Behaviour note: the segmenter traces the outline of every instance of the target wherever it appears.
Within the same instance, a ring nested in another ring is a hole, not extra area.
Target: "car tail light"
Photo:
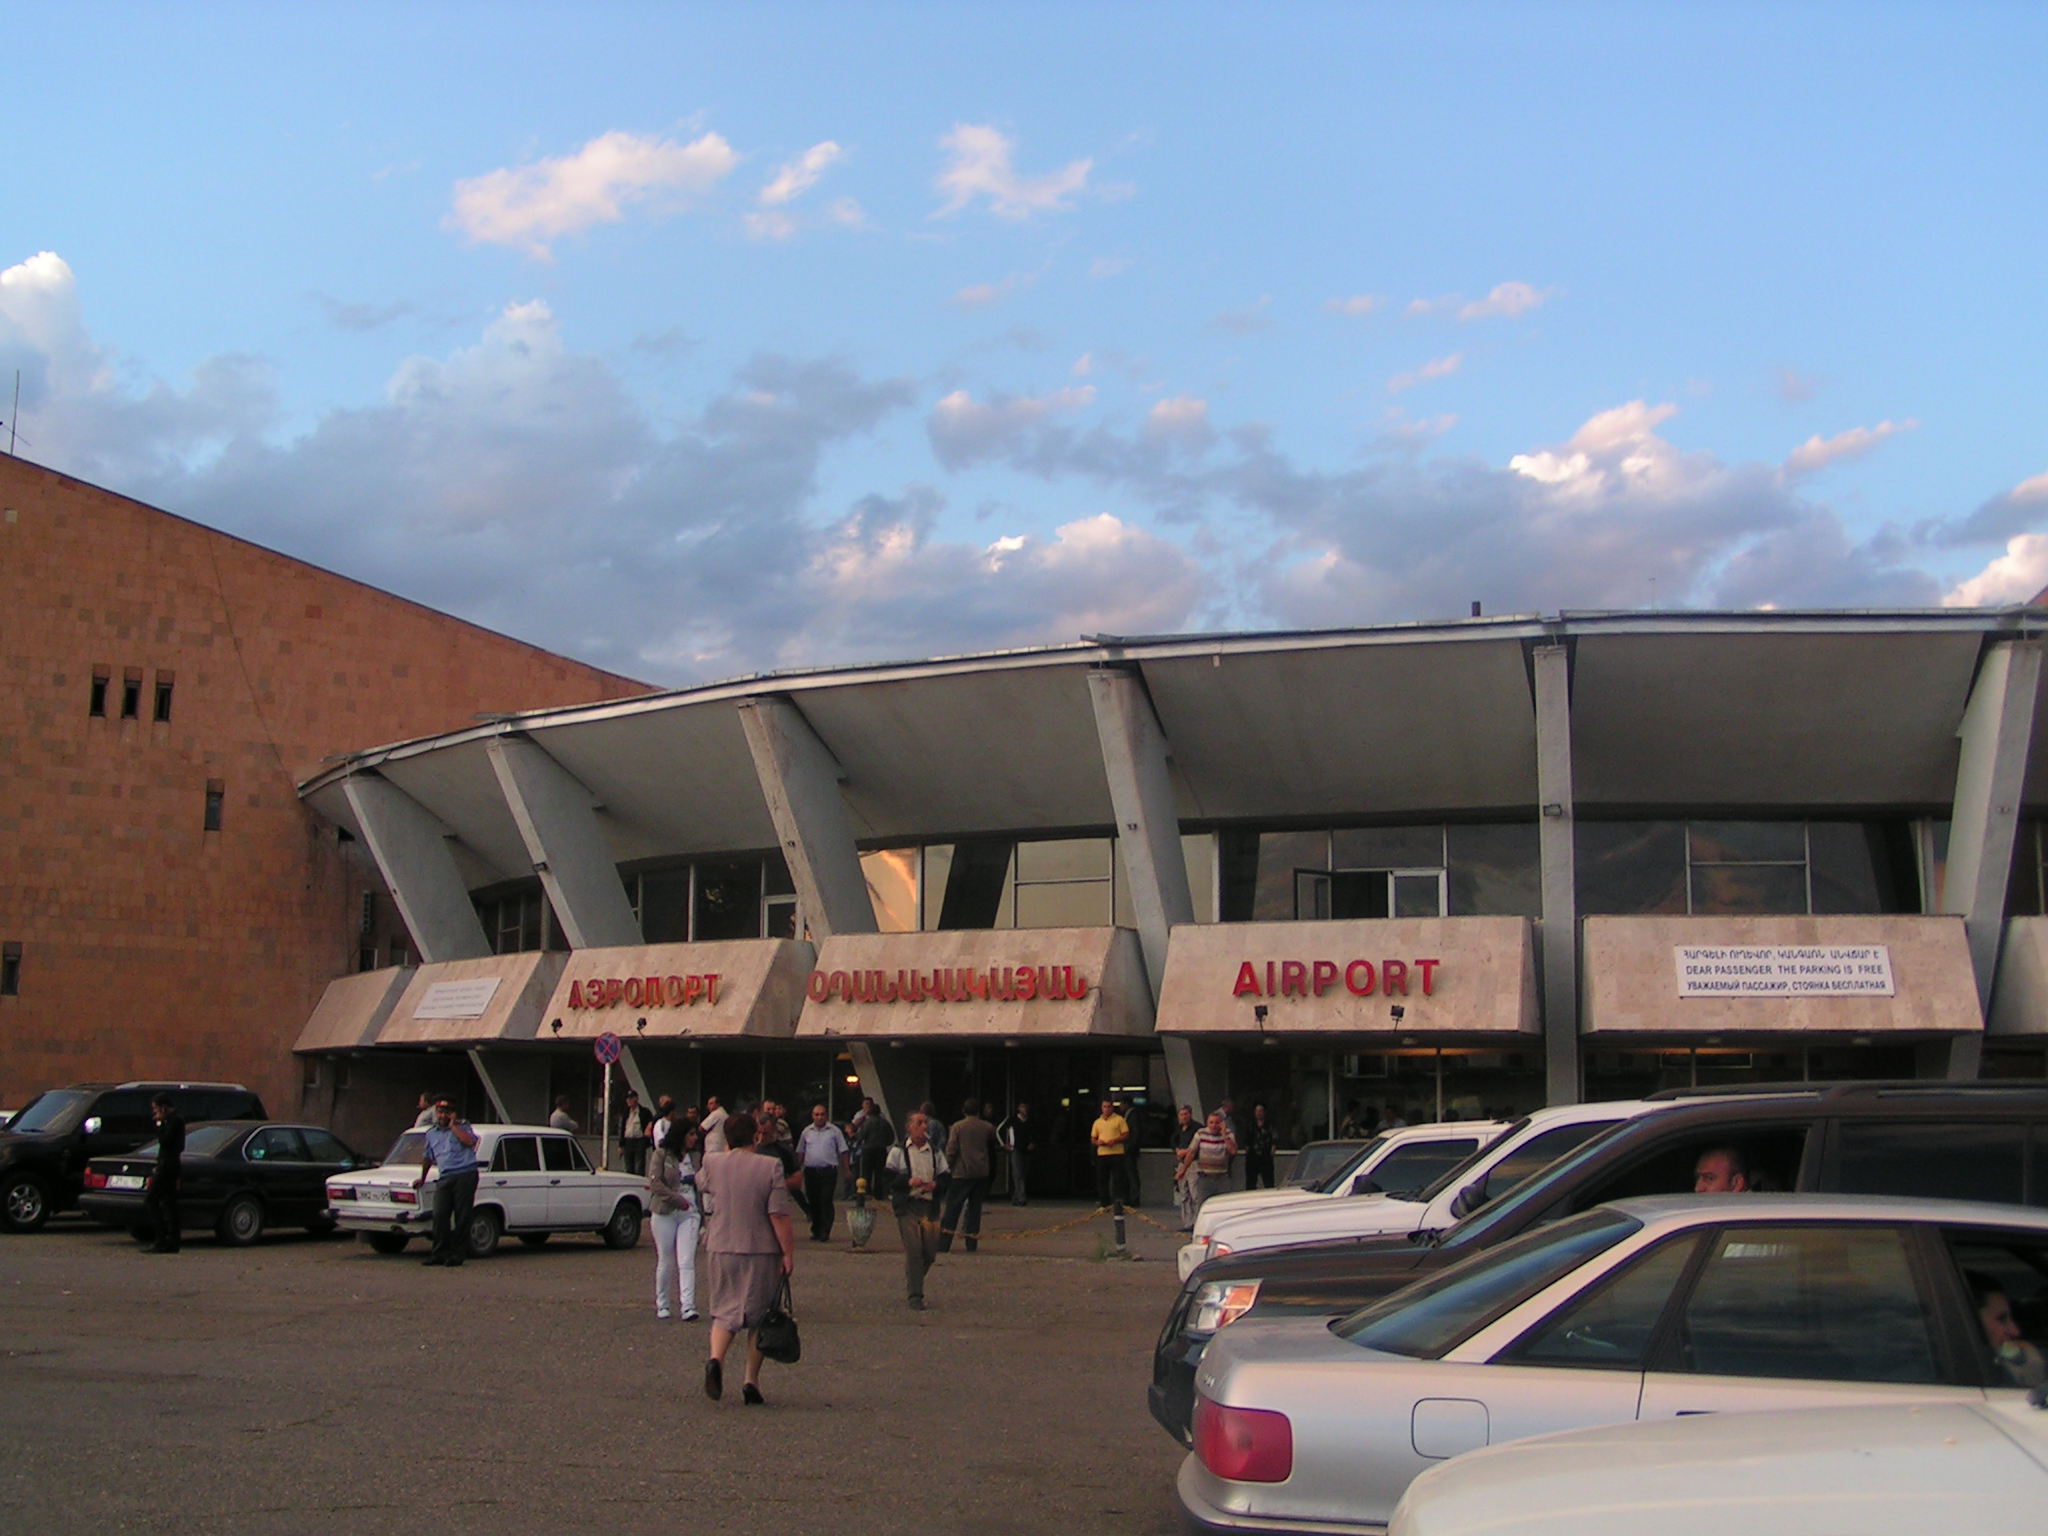
[[[355,1196],[354,1187],[336,1184],[327,1185],[327,1194],[330,1201],[354,1200]]]
[[[1214,1476],[1230,1481],[1274,1483],[1287,1481],[1292,1471],[1292,1437],[1290,1419],[1278,1412],[1224,1406],[1198,1394],[1193,1423],[1195,1455]]]
[[[103,1172],[89,1168],[84,1175],[83,1186],[88,1189],[104,1189],[107,1185],[107,1175]]]
[[[392,1189],[389,1193],[391,1201],[398,1204],[418,1205],[418,1198],[416,1191],[409,1189]]]

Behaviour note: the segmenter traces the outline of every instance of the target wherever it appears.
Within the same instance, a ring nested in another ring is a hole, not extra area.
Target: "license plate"
[[[144,1176],[117,1174],[108,1177],[107,1187],[111,1189],[136,1190],[143,1188],[145,1183]]]
[[[389,1203],[389,1194],[382,1189],[368,1188],[359,1191],[359,1198],[368,1201]]]

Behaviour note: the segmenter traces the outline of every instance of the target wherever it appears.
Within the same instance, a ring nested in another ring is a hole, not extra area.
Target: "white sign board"
[[[1776,996],[1892,996],[1895,992],[1888,945],[1825,945],[1701,946],[1673,946],[1679,997]]]
[[[420,1020],[473,1020],[482,1017],[500,984],[500,977],[486,977],[474,979],[434,983],[427,988],[413,1011],[413,1018]]]

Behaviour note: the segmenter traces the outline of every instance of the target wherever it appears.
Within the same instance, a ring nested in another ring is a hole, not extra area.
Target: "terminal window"
[[[108,689],[110,681],[110,669],[103,665],[94,667],[91,680],[89,698],[89,717],[104,718],[106,714]]]
[[[205,796],[203,830],[213,832],[221,831],[225,788],[223,780],[208,780]]]
[[[1585,914],[1807,915],[1920,911],[1919,880],[1910,827],[1903,823],[1719,821],[1580,821],[1576,829],[1576,872],[1579,912]]]
[[[121,697],[121,719],[138,719],[141,693],[141,674],[139,669],[131,668],[126,671]]]
[[[152,719],[156,723],[168,723],[171,719],[171,714],[174,679],[171,673],[158,672],[155,682]]]
[[[22,946],[19,942],[9,941],[0,946],[0,995],[18,997],[22,954]]]

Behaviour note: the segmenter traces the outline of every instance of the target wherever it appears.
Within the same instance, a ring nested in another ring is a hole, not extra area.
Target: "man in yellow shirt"
[[[1107,1099],[1100,1103],[1100,1115],[1091,1127],[1090,1139],[1096,1151],[1096,1183],[1099,1205],[1106,1208],[1125,1197],[1127,1174],[1126,1144],[1131,1133],[1128,1124]]]

